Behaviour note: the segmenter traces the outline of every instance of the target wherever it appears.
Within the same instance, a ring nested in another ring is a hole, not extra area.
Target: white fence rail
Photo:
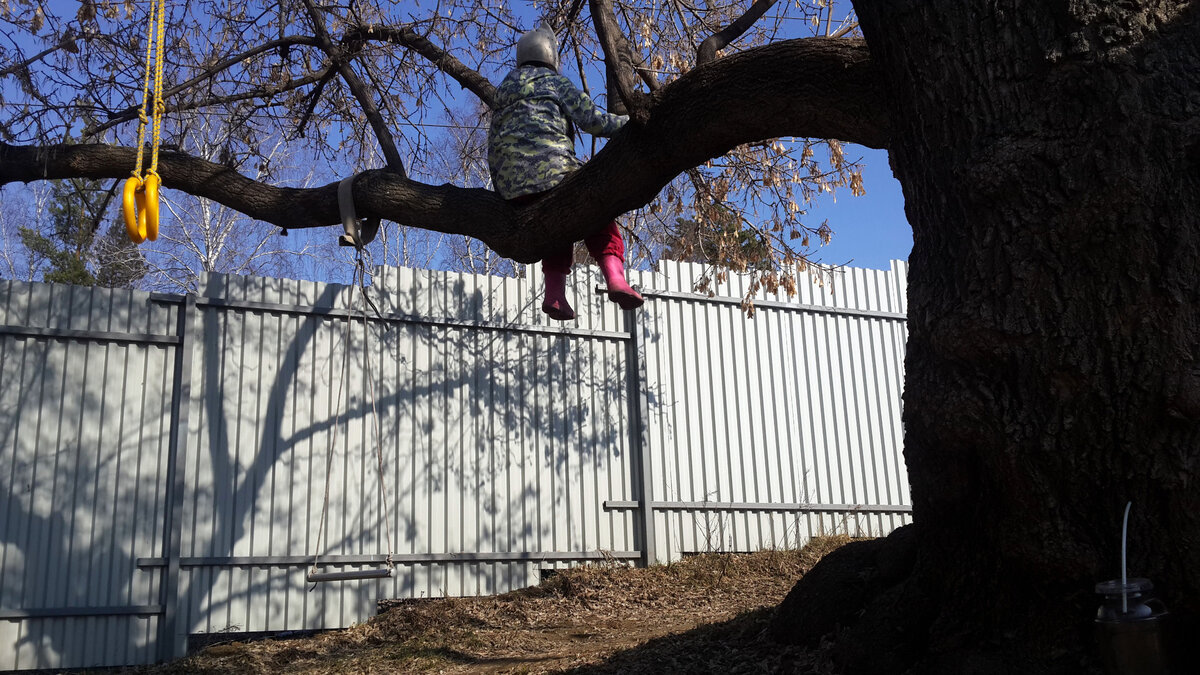
[[[213,275],[197,297],[0,282],[0,669],[70,668],[147,663],[183,654],[189,634],[336,628],[367,619],[380,598],[489,594],[537,583],[542,569],[601,559],[662,562],[693,552],[795,546],[822,531],[880,535],[907,521],[909,505],[899,418],[905,336],[905,264],[896,262],[889,272],[849,269],[825,286],[804,286],[796,300],[760,299],[754,320],[741,315],[736,277],[709,298],[689,291],[699,267],[673,264],[633,280],[649,291],[644,309],[625,314],[592,291],[596,278],[583,271],[572,276],[579,320],[565,328],[538,312],[540,278],[509,279],[392,268],[380,270],[370,294],[381,312],[362,327],[354,289],[304,282]],[[389,550],[397,568],[392,578],[323,584],[308,593],[304,571],[318,551],[328,572],[384,566]],[[316,540],[327,483],[330,499],[320,551]]]

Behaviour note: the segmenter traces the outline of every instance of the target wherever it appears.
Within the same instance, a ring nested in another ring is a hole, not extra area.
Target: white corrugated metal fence
[[[212,275],[197,297],[0,281],[0,658],[0,669],[67,668],[145,663],[180,655],[190,634],[343,627],[373,616],[378,599],[497,593],[537,583],[542,570],[592,560],[663,562],[693,552],[796,546],[822,530],[879,535],[907,521],[908,489],[901,456],[900,397],[903,379],[905,264],[886,272],[848,269],[823,286],[803,286],[798,299],[760,298],[752,321],[740,313],[741,280],[734,278],[710,297],[690,292],[700,267],[666,262],[658,273],[634,273],[649,299],[641,311],[624,313],[593,291],[599,275],[583,268],[571,278],[579,320],[568,325],[549,322],[539,310],[540,275],[515,279],[389,268],[379,270],[369,294],[380,312],[363,326],[357,289],[297,281]],[[309,593],[303,575],[317,552],[324,571],[385,568],[389,555],[397,569],[391,578],[325,583]],[[326,490],[329,496],[320,548],[317,541]]]

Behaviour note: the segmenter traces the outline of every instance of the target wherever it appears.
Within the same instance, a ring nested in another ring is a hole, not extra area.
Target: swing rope
[[[371,401],[371,412],[375,435],[375,451],[379,492],[387,542],[386,573],[335,573],[322,575],[317,572],[320,557],[321,543],[327,519],[330,494],[333,454],[342,417],[344,383],[348,376],[349,358],[352,337],[351,328],[353,317],[347,317],[342,368],[336,401],[337,411],[327,455],[324,493],[313,561],[307,576],[309,581],[338,580],[390,576],[394,568],[394,544],[388,506],[390,502],[384,478],[384,467],[382,443],[382,431],[377,408],[377,399],[373,372],[370,359],[369,328],[366,304],[368,304],[379,314],[378,310],[368,296],[366,289],[366,266],[363,256],[363,250],[360,246],[357,251],[353,284],[358,287],[359,306],[363,329],[364,375],[368,382]]]
[[[148,239],[157,240],[159,219],[158,189],[162,181],[157,171],[162,121],[165,105],[162,97],[165,54],[165,28],[166,0],[151,0],[146,43],[146,64],[139,118],[136,165],[124,186],[123,199],[123,211],[127,234],[133,243],[139,244]],[[146,127],[151,126],[151,158],[149,170],[144,171]]]
[[[362,318],[364,329],[364,372],[369,385],[370,392],[372,416],[375,429],[375,447],[377,463],[377,475],[379,479],[379,494],[382,506],[385,510],[390,503],[384,479],[384,463],[382,445],[382,429],[377,408],[377,397],[369,347],[366,339],[369,330],[367,318],[366,305],[369,304],[378,316],[379,311],[367,294],[365,281],[367,274],[363,259],[363,249],[359,248],[356,262],[357,266],[358,287],[363,301]],[[394,568],[393,553],[393,537],[390,525],[390,518],[385,515],[384,521],[388,547],[386,562],[389,569]]]
[[[144,175],[157,176],[158,153],[161,137],[161,128],[162,114],[165,108],[162,97],[164,60],[165,16],[165,0],[151,0],[151,11],[147,35],[146,64],[142,97],[143,104],[139,110],[138,147],[136,166],[132,173],[133,177],[142,178],[143,174],[145,134],[147,125],[150,124],[152,133],[151,158],[151,165]],[[151,92],[152,68],[153,63],[153,92]],[[151,114],[148,118],[147,111],[152,104]]]

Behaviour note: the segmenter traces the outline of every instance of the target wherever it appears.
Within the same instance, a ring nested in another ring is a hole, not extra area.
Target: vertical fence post
[[[655,548],[654,515],[652,507],[653,490],[648,423],[649,411],[647,392],[648,380],[646,361],[646,346],[641,324],[638,320],[639,313],[636,309],[627,311],[632,339],[629,344],[629,393],[631,420],[633,435],[632,443],[633,459],[632,468],[640,478],[640,501],[642,544],[642,562],[646,567],[658,563],[658,553]]]
[[[185,464],[192,370],[192,334],[196,305],[195,295],[188,293],[179,309],[177,332],[180,339],[176,347],[171,420],[171,432],[167,461],[165,505],[166,509],[163,530],[163,554],[166,564],[160,591],[164,610],[158,629],[158,657],[162,662],[186,656],[186,628],[180,629],[179,607],[180,565],[182,530],[181,524],[185,484]]]

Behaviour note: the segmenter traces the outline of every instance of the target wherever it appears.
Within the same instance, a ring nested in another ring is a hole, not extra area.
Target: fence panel
[[[747,320],[740,306],[747,279],[735,276],[716,286],[714,298],[692,291],[703,270],[699,265],[662,262],[656,275],[642,275],[649,300],[641,315],[647,341],[652,449],[655,548],[659,559],[670,560],[689,553],[798,546],[820,532],[846,532],[858,536],[880,536],[908,521],[909,502],[903,467],[900,415],[905,340],[903,262],[888,272],[847,268],[821,284],[801,285],[797,299],[770,297],[755,301],[755,317]],[[624,504],[614,508],[642,508],[646,505]]]
[[[541,276],[533,266],[522,279],[391,268],[378,270],[370,294],[380,312],[364,324],[356,289],[307,282],[211,275],[197,298],[0,281],[0,619],[0,669],[67,668],[144,663],[179,652],[190,634],[342,627],[371,616],[379,599],[498,593],[536,583],[542,570],[598,559],[667,561],[692,552],[797,546],[821,531],[881,535],[907,520],[908,488],[901,455],[900,398],[903,380],[905,265],[897,262],[889,272],[847,270],[823,286],[801,286],[799,298],[764,297],[749,321],[739,307],[746,280],[733,277],[708,296],[691,291],[700,267],[666,262],[658,272],[634,273],[649,301],[639,312],[622,312],[595,290],[601,279],[595,268],[578,267],[569,289],[580,319],[565,326],[540,313]],[[385,566],[389,548],[397,568],[391,578],[305,586],[305,569],[319,552],[324,572]]]
[[[345,626],[373,615],[378,599],[498,593],[536,583],[539,569],[609,556],[636,558],[628,514],[605,511],[603,500],[631,498],[624,475],[630,450],[624,332],[609,330],[601,318],[587,330],[550,326],[537,315],[529,281],[412,270],[382,270],[370,295],[383,317],[372,314],[364,330],[357,289],[211,275],[199,301],[201,346],[187,481],[183,558],[186,623],[190,632],[256,631]],[[327,480],[329,493],[320,549],[324,572],[383,567],[390,547],[399,566],[391,579],[322,584],[309,594],[302,578],[317,545]]]
[[[159,576],[138,570],[134,559],[161,551],[164,508],[162,494],[169,441],[177,308],[153,302],[143,293],[0,280],[0,645],[0,670],[103,666],[153,662],[155,637],[162,611]]]

